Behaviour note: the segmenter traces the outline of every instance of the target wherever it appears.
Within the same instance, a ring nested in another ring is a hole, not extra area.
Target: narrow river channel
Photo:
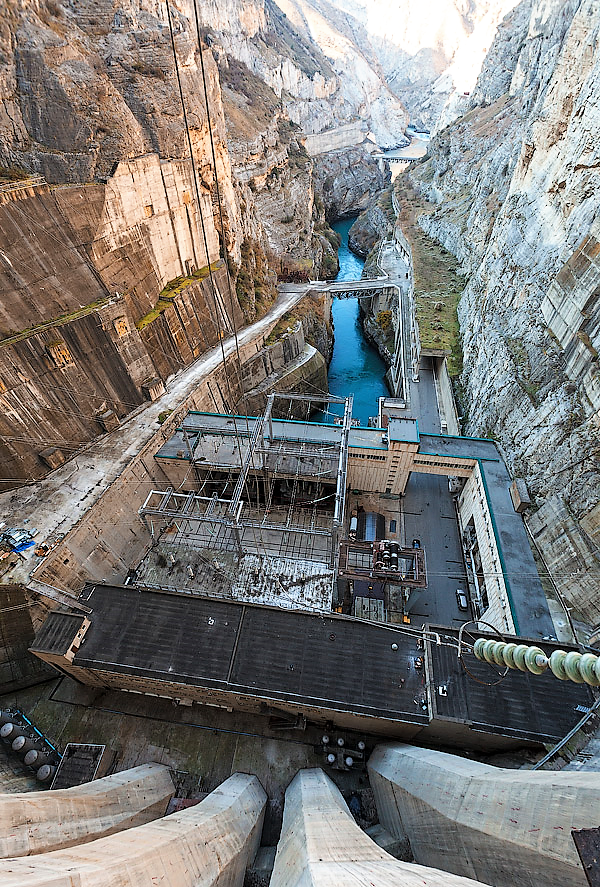
[[[334,299],[332,307],[335,340],[333,355],[328,372],[330,393],[342,396],[354,395],[353,417],[359,419],[362,426],[367,426],[369,416],[377,414],[378,398],[389,393],[384,381],[387,368],[376,350],[364,338],[357,299]],[[340,270],[335,280],[360,279],[364,263],[348,249],[348,232],[354,220],[353,218],[334,223],[332,227],[340,234],[342,241],[339,251]]]

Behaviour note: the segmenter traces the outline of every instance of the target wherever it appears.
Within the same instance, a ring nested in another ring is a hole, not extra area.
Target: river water
[[[330,393],[342,396],[354,395],[353,416],[359,420],[362,427],[367,425],[369,416],[378,415],[378,398],[389,393],[384,380],[387,368],[375,348],[370,345],[364,337],[359,315],[358,299],[333,299],[332,314],[335,338],[333,355],[328,372]],[[360,279],[364,263],[348,249],[348,232],[354,220],[353,218],[334,223],[333,227],[343,239],[338,253],[340,268],[336,280]],[[323,421],[322,417],[316,421]]]

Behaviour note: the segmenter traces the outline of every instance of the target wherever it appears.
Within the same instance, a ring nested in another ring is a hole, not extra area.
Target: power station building
[[[357,590],[381,596],[389,622],[406,622],[410,590],[427,588],[430,596],[454,594],[459,583],[439,566],[427,576],[427,562],[443,544],[442,529],[419,541],[405,538],[398,501],[405,496],[412,477],[426,475],[448,478],[446,532],[452,529],[462,548],[460,570],[469,578],[469,607],[462,620],[474,617],[511,634],[550,639],[555,631],[520,514],[516,511],[510,493],[511,479],[493,440],[420,433],[417,420],[395,416],[393,399],[382,398],[374,427],[354,427],[351,399],[329,397],[325,403],[325,421],[311,421],[315,408],[324,404],[309,396],[271,395],[263,416],[235,416],[190,411],[171,438],[155,454],[157,476],[164,477],[164,486],[150,491],[140,511],[154,542],[131,578],[140,585],[228,597],[260,603],[356,612],[343,604],[349,600],[348,581]],[[378,570],[372,546],[376,535],[391,545],[395,570]],[[362,514],[380,514],[380,530],[365,539],[353,529]],[[447,621],[433,609],[430,616],[433,621]]]

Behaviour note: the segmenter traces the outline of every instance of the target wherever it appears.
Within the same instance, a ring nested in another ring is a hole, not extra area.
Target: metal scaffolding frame
[[[353,399],[329,395],[286,395],[274,393],[269,395],[264,413],[259,417],[247,417],[252,421],[240,435],[244,446],[239,448],[241,463],[231,498],[207,497],[195,492],[180,492],[173,489],[151,491],[138,512],[154,536],[154,527],[147,524],[150,517],[170,521],[186,520],[185,531],[178,527],[181,533],[195,539],[197,544],[208,535],[219,546],[231,551],[234,544],[238,555],[253,553],[286,557],[283,551],[313,551],[321,563],[325,557],[331,570],[337,565],[340,532],[344,521],[349,435],[351,424]],[[306,403],[308,412],[311,404],[344,404],[344,414],[340,425],[332,426],[338,433],[330,440],[319,439],[318,433],[313,436],[307,422],[308,434],[304,440],[296,424],[290,424],[290,433],[286,438],[285,420],[274,420],[273,413],[276,402],[288,400],[291,409],[294,402]],[[209,467],[205,457],[195,452],[203,434],[228,439],[231,435],[229,429],[219,428],[208,418],[181,423],[179,431],[195,435],[193,446],[189,447],[190,461],[199,469]],[[335,492],[310,502],[311,512],[298,499],[298,491],[305,480],[335,484]],[[264,480],[265,504],[259,508],[257,492],[256,508],[241,498],[245,489],[248,493],[250,478],[257,482],[261,474]],[[276,506],[271,505],[275,479],[286,480],[292,487],[289,504]],[[334,498],[333,515],[318,505],[329,498]],[[206,533],[201,529],[204,523],[213,527]],[[314,547],[309,546],[311,537],[316,541]],[[285,513],[277,520],[277,510]],[[274,432],[274,421],[281,423]],[[247,530],[253,535],[252,545]],[[260,542],[256,539],[255,530],[260,536]],[[273,537],[281,534],[280,542]]]

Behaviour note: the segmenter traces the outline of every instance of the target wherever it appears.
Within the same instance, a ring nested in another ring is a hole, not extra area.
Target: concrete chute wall
[[[474,887],[478,882],[420,866],[398,861],[383,850],[361,830],[352,817],[339,790],[321,770],[301,770],[286,790],[283,824],[270,885],[274,887],[311,887],[328,887],[345,884],[362,885],[366,887],[417,887],[425,884],[431,887]]]
[[[547,887],[550,883],[567,887],[585,887],[587,881],[570,834],[571,828],[597,827],[600,804],[600,774],[502,769],[441,752],[399,744],[378,746],[369,760],[368,769],[381,823],[394,836],[409,840],[415,859],[421,864],[444,867],[460,875],[481,879],[500,887]]]
[[[52,851],[100,838],[128,828],[140,825],[163,816],[168,802],[173,793],[173,784],[167,767],[156,763],[150,763],[72,788],[54,791],[0,794],[0,858],[17,857]]]
[[[161,884],[165,887],[241,887],[246,867],[254,857],[260,840],[266,796],[256,777],[235,773],[199,804],[154,822],[78,846],[30,857],[0,861],[0,883],[5,887],[71,887],[75,883],[80,887],[136,887],[152,884]]]

